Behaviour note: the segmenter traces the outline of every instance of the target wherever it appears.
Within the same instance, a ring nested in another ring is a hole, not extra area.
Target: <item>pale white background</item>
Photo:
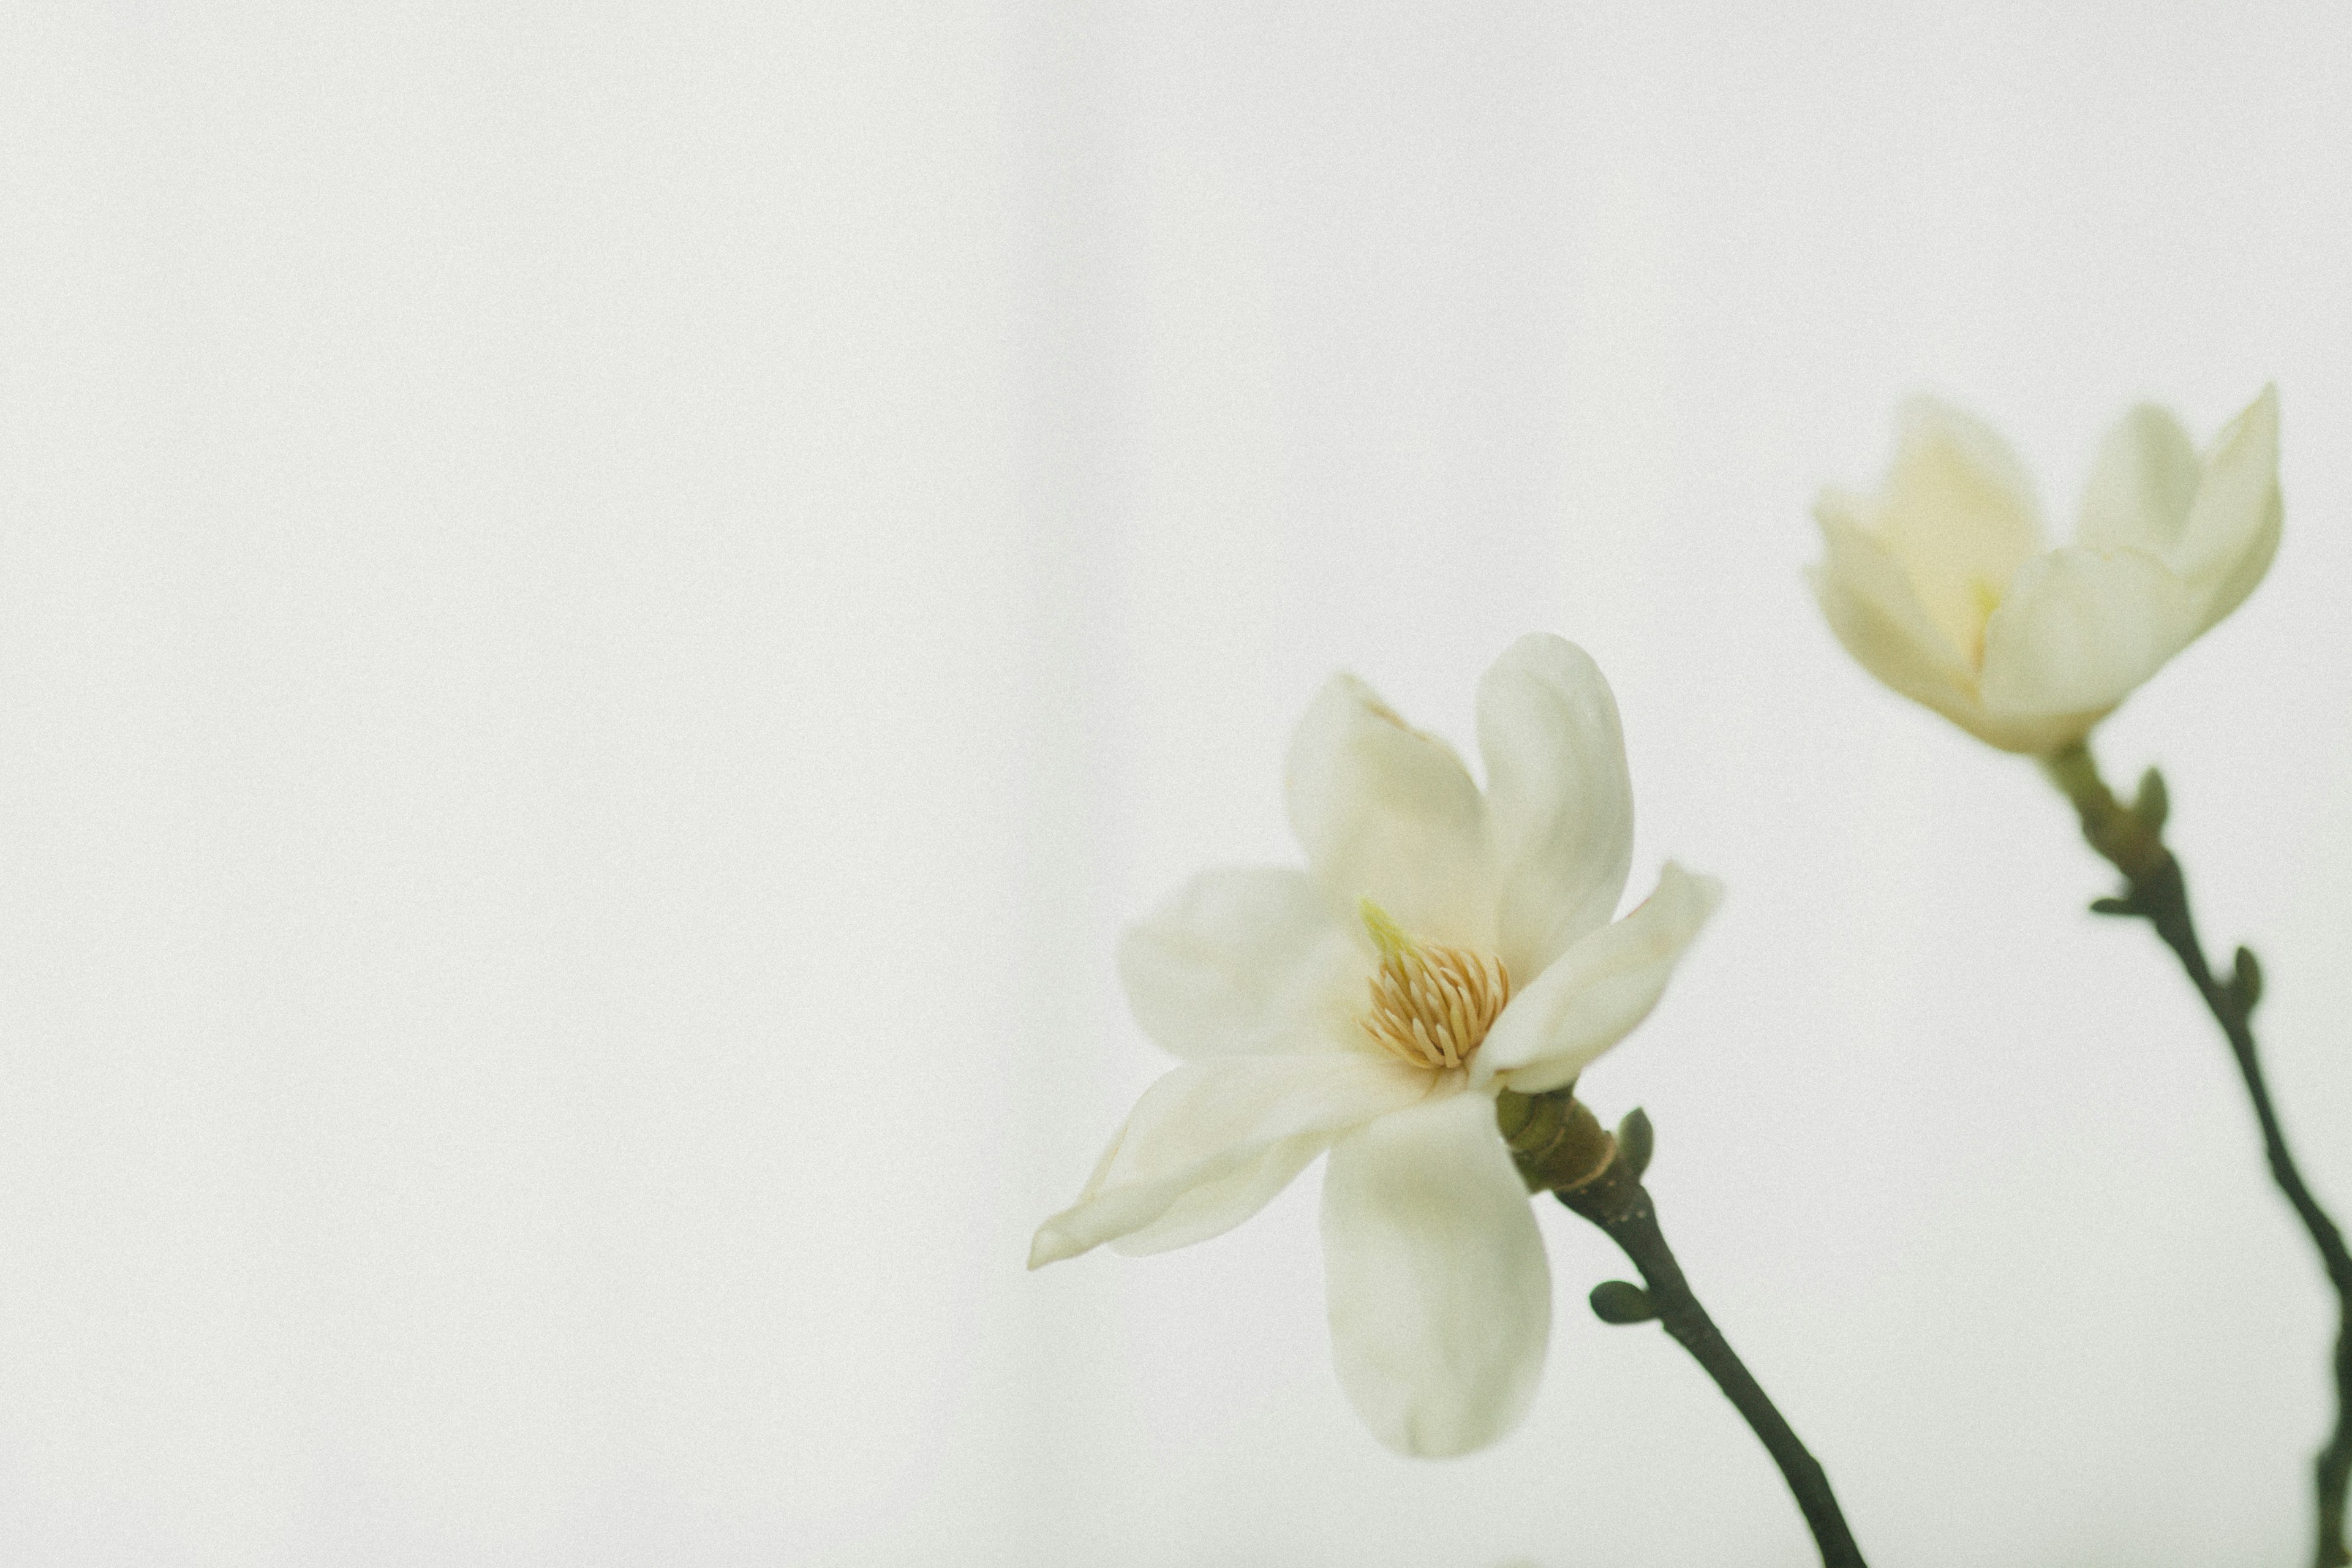
[[[0,16],[0,1559],[36,1564],[1803,1564],[1811,1550],[1773,1473],[1713,1392],[1655,1331],[1599,1326],[1580,1298],[1622,1267],[1569,1215],[1547,1212],[1559,1297],[1550,1373],[1527,1426],[1480,1458],[1422,1465],[1381,1451],[1349,1415],[1327,1363],[1312,1175],[1243,1230],[1191,1252],[1021,1272],[1024,1245],[1161,1063],[1128,1022],[1108,962],[1118,927],[1209,861],[1287,858],[1277,778],[1287,728],[1329,670],[1354,668],[1423,725],[1465,737],[1476,674],[1524,630],[1578,638],[1617,684],[1640,805],[1637,894],[1668,854],[1723,877],[1731,895],[1653,1021],[1585,1081],[1604,1115],[1645,1103],[1661,1131],[1653,1185],[1695,1280],[1831,1471],[1873,1561],[1924,1567],[2299,1563],[2327,1302],[2259,1163],[2222,1048],[2149,934],[2082,913],[2109,882],[2038,776],[1876,689],[1843,658],[1801,587],[1817,486],[1875,479],[1902,395],[1937,389],[2011,430],[2062,525],[2105,422],[2153,395],[2207,434],[2274,378],[2284,396],[2288,531],[2270,582],[2103,730],[2113,772],[2163,762],[2210,939],[2261,947],[2271,1064],[2316,1184],[2352,1209],[2352,16],[2338,5],[2053,5],[12,6]]]

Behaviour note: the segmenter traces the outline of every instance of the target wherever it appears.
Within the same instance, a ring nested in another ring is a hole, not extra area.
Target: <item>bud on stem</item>
[[[1617,1141],[1601,1126],[1591,1110],[1574,1098],[1572,1085],[1533,1097],[1503,1090],[1496,1100],[1496,1122],[1530,1191],[1569,1192],[1592,1182],[1609,1169],[1618,1152]]]
[[[2168,799],[2160,773],[2151,768],[2144,777],[2136,802],[2128,807],[2118,802],[2105,783],[2085,743],[2078,741],[2040,759],[2045,772],[2076,808],[2084,837],[2100,855],[2116,867],[2135,888],[2157,880],[2172,860],[2160,835],[2168,812]]]

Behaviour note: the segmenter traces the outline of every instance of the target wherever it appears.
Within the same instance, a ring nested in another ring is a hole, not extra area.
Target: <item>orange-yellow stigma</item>
[[[1384,1051],[1411,1065],[1437,1070],[1460,1067],[1477,1047],[1509,998],[1509,978],[1501,961],[1447,947],[1417,943],[1375,904],[1365,899],[1360,902],[1360,917],[1381,953],[1380,968],[1370,981],[1370,1009],[1359,1019],[1370,1037]]]

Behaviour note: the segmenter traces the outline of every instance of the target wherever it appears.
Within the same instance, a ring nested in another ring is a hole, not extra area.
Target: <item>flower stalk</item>
[[[1497,1104],[1498,1123],[1532,1190],[1550,1189],[1560,1203],[1600,1228],[1624,1251],[1644,1280],[1641,1289],[1623,1281],[1608,1281],[1591,1292],[1592,1310],[1607,1322],[1632,1323],[1654,1320],[1696,1360],[1740,1414],[1778,1466],[1817,1543],[1825,1568],[1866,1568],[1822,1466],[1806,1448],[1697,1300],[1663,1234],[1654,1203],[1642,1183],[1651,1147],[1650,1123],[1638,1109],[1628,1116],[1613,1137],[1568,1089],[1539,1096],[1503,1095]]]
[[[2347,1486],[2352,1483],[2352,1258],[2340,1228],[2315,1197],[2295,1163],[2266,1082],[2250,1018],[2262,995],[2262,970],[2251,951],[2240,946],[2228,977],[2215,976],[2196,931],[2182,868],[2161,837],[2169,804],[2160,773],[2149,769],[2132,805],[2120,804],[2105,784],[2086,745],[2078,742],[2043,759],[2043,767],[2076,808],[2084,838],[2126,879],[2123,896],[2095,900],[2093,910],[2112,916],[2146,919],[2178,958],[2223,1033],[2241,1073],[2260,1127],[2271,1175],[2310,1237],[2338,1300],[2338,1330],[2331,1363],[2336,1396],[2336,1423],[2313,1464],[2316,1503],[2315,1568],[2346,1568],[2352,1561],[2346,1541]]]

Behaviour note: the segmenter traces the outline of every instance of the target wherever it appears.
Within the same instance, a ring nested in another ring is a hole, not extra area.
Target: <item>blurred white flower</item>
[[[1816,510],[1828,556],[1809,576],[1839,640],[1877,679],[2003,750],[2045,754],[2076,741],[2171,657],[2231,612],[2263,576],[2276,548],[2281,522],[2276,390],[2268,388],[2200,456],[2171,414],[2150,405],[2133,409],[2106,437],[2084,498],[2074,544],[2044,551],[2031,484],[2004,442],[1979,421],[1929,399],[1905,407],[1893,468],[1876,498],[1825,491]]]
[[[1528,636],[1506,651],[1480,685],[1477,723],[1489,785],[1484,795],[1448,745],[1409,727],[1357,679],[1335,678],[1299,725],[1287,760],[1286,803],[1307,867],[1207,870],[1125,936],[1118,964],[1137,1021],[1184,1062],[1147,1089],[1073,1205],[1039,1227],[1029,1261],[1033,1268],[1111,1242],[1128,1253],[1157,1252],[1218,1236],[1261,1208],[1319,1153],[1330,1151],[1322,1202],[1328,1310],[1339,1378],[1380,1440],[1408,1454],[1456,1455],[1493,1443],[1519,1421],[1540,1374],[1550,1319],[1549,1272],[1528,1194],[1496,1124],[1495,1095],[1506,1086],[1530,1094],[1563,1087],[1645,1016],[1720,893],[1716,882],[1667,865],[1651,899],[1612,925],[1631,860],[1632,805],[1618,717],[1607,683],[1583,651],[1554,637]]]

